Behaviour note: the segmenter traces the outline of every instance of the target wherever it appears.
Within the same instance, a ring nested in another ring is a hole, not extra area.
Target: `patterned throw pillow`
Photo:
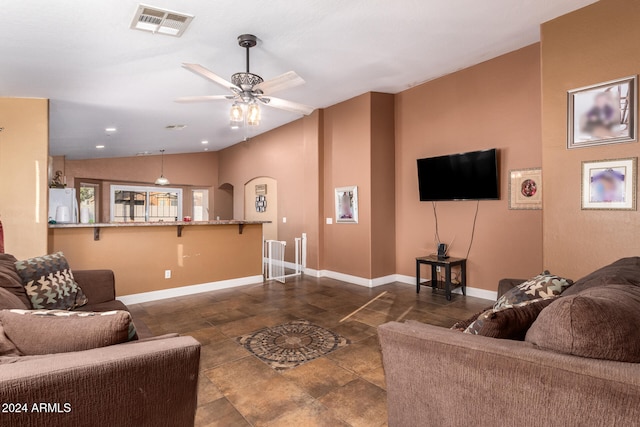
[[[503,308],[507,308],[520,303],[531,300],[535,300],[559,295],[567,288],[573,284],[573,281],[557,276],[545,272],[511,289],[499,298],[493,308],[497,310]]]
[[[0,310],[0,323],[5,335],[17,349],[20,355],[33,355],[52,354],[85,350],[118,344],[137,339],[136,331],[129,312],[121,310],[117,310],[106,312],[72,312],[64,310],[29,310],[13,309],[11,310]]]
[[[34,309],[63,309],[70,310],[87,304],[88,300],[80,287],[75,281],[68,263],[62,252],[15,262],[15,266]]]
[[[472,334],[501,339],[524,340],[527,331],[536,320],[540,312],[547,306],[556,300],[559,296],[552,296],[541,299],[529,300],[506,308],[496,309],[490,309],[479,315],[476,320],[465,329],[464,333]]]

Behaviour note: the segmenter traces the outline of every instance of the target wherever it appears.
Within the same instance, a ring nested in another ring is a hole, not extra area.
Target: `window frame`
[[[179,220],[183,217],[182,213],[183,209],[183,192],[182,188],[170,187],[144,186],[130,185],[110,185],[109,211],[110,210],[109,216],[112,223],[116,222],[114,217],[115,199],[115,191],[128,191],[132,192],[145,193],[145,222],[149,222],[150,192],[158,192],[177,193],[177,202],[178,214],[177,216]]]

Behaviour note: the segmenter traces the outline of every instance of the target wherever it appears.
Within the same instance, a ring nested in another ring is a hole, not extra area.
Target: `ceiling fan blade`
[[[182,66],[190,71],[218,84],[230,90],[241,90],[237,86],[202,66],[198,64],[183,63]]]
[[[281,109],[303,115],[308,115],[312,113],[316,108],[294,102],[272,97],[261,97],[260,100],[266,105],[276,108]]]
[[[182,97],[175,99],[175,102],[181,103],[204,102],[220,100],[227,100],[235,98],[233,95],[212,95],[210,96],[192,96]]]
[[[298,75],[293,71],[289,71],[279,76],[256,85],[253,90],[259,90],[266,94],[271,94],[280,91],[298,86],[303,84],[306,82]]]

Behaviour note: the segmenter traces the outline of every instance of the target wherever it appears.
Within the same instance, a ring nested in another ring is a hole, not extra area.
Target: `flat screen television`
[[[497,148],[488,150],[478,151],[436,157],[417,159],[420,201],[475,200],[494,200],[499,199],[499,188],[497,154]]]

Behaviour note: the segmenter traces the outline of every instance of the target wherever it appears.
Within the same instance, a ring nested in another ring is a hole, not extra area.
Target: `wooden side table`
[[[430,283],[433,291],[444,286],[446,293],[446,299],[450,301],[451,299],[451,293],[453,285],[451,279],[451,268],[459,265],[461,268],[461,278],[459,286],[462,290],[463,295],[466,295],[466,258],[456,258],[452,257],[444,259],[441,259],[434,255],[422,257],[416,257],[416,292],[419,293],[421,284],[420,281],[420,268],[421,264],[426,264],[431,266],[431,280],[426,283]],[[437,279],[437,267],[443,267],[445,270],[445,281],[440,283]]]

